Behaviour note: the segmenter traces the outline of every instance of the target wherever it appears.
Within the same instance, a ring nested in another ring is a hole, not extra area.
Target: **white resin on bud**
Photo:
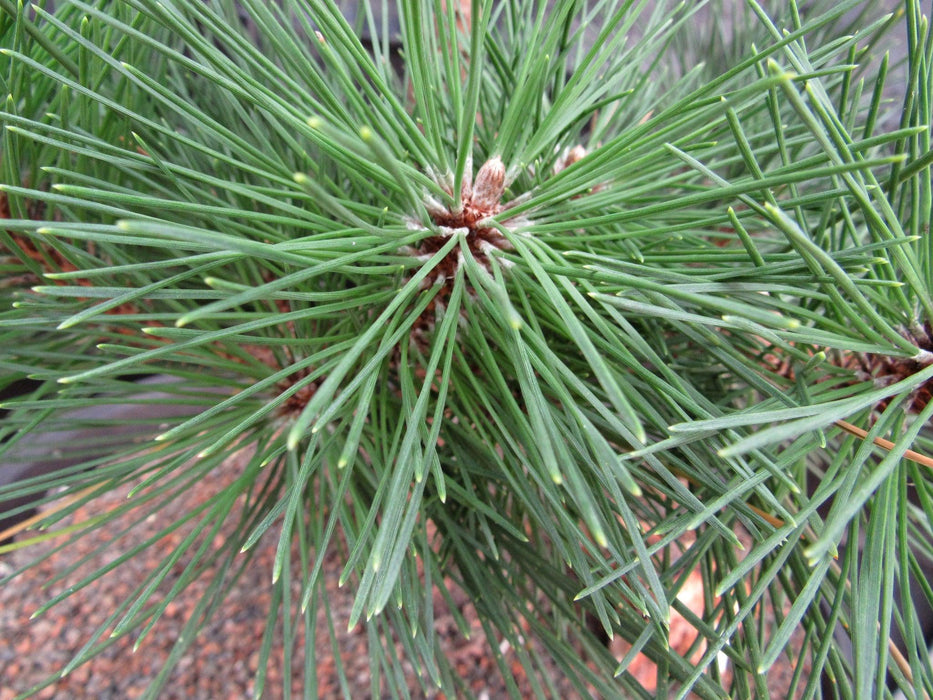
[[[496,156],[484,163],[477,173],[473,186],[472,204],[475,209],[491,212],[497,208],[504,192],[505,184],[505,167],[500,157]]]

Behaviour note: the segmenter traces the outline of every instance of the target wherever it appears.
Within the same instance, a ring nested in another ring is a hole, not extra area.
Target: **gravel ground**
[[[116,543],[107,539],[135,519],[132,510],[70,547],[53,554],[25,574],[0,587],[0,700],[10,700],[60,671],[92,637],[105,618],[192,528],[182,528],[88,587],[79,590],[41,616],[30,621],[33,612],[57,593],[155,534],[170,519],[180,518],[236,478],[246,458],[242,456],[213,471],[183,497],[173,500],[159,517],[149,517]],[[252,696],[267,611],[272,599],[270,577],[278,535],[274,530],[257,544],[255,558],[231,591],[218,612],[179,661],[160,696],[167,699],[194,699],[243,698]],[[86,698],[122,700],[141,697],[163,667],[184,624],[206,587],[206,577],[202,577],[167,607],[165,614],[135,653],[133,635],[120,638],[91,661],[37,692],[37,698]],[[347,695],[355,700],[371,697],[366,633],[361,629],[345,631],[354,596],[353,586],[338,587],[337,580],[344,561],[337,550],[325,562],[323,574],[330,601],[339,652],[348,684],[343,690],[338,681],[337,666],[323,612],[318,616],[315,641],[318,657],[318,687],[308,691],[312,697],[333,698]],[[469,639],[461,635],[449,609],[439,594],[435,596],[435,630],[458,675],[478,698],[505,698],[506,689],[489,652],[481,626],[466,595],[454,593],[454,604],[472,628]],[[284,678],[281,664],[282,642],[278,637],[273,646],[265,697],[282,698],[286,683],[299,698],[305,690],[298,664],[291,678]],[[83,507],[62,524],[83,522],[102,511],[126,504],[129,484],[94,501],[93,507]],[[0,578],[8,575],[41,553],[52,552],[54,540],[0,556]],[[792,667],[783,662],[768,675],[773,697],[785,697]],[[685,652],[693,641],[690,626],[674,617],[672,624],[671,645]],[[697,613],[702,612],[702,591],[698,574],[684,589],[680,599]],[[641,656],[629,669],[648,689],[654,686],[655,668]],[[530,697],[530,689],[516,660],[511,669],[518,684]],[[407,680],[413,697],[426,697],[413,674]],[[293,597],[300,597],[298,570],[294,570]],[[46,587],[46,581],[65,573],[65,581]],[[212,544],[220,548],[227,533],[218,532]],[[569,686],[562,689],[562,698],[578,697]],[[304,654],[300,637],[294,650],[298,659]],[[613,649],[619,659],[626,653],[623,644]],[[100,545],[108,545],[101,553],[93,554]],[[183,561],[174,570],[181,573]]]
[[[29,618],[38,607],[67,586],[64,582],[47,589],[42,584],[76,564],[133,519],[131,512],[44,562],[0,588],[0,700],[9,700],[62,669],[104,623],[107,611],[119,604],[170,549],[190,532],[190,528],[174,532],[159,546],[147,550],[85,589],[81,589],[35,620]],[[251,697],[271,592],[270,577],[277,539],[274,535],[260,540],[252,563],[211,621],[178,663],[160,698],[210,699]],[[133,653],[134,635],[121,638],[91,661],[38,692],[38,698],[139,698],[164,665],[180,630],[206,586],[204,576],[173,602],[137,652]],[[502,697],[506,690],[487,651],[481,627],[465,596],[459,595],[454,601],[471,626],[470,640],[460,636],[453,617],[439,596],[435,600],[435,629],[457,671],[477,696]],[[337,587],[342,561],[336,552],[324,564],[324,576],[351,698],[371,698],[366,633],[359,627],[353,632],[345,632],[354,593],[352,587]],[[239,471],[237,461],[213,472],[183,498],[175,499],[158,519],[151,518],[68,576],[69,585],[153,535],[168,519],[180,517],[231,481]],[[314,696],[325,698],[342,696],[323,612],[317,620],[318,668],[319,684]],[[285,682],[300,696],[305,688],[298,669],[289,680],[282,677],[282,668],[272,662],[267,680],[267,697],[282,697]],[[128,485],[77,511],[70,520],[85,521],[95,513],[127,503]],[[51,542],[0,556],[0,576],[7,575],[40,553],[53,550]],[[415,678],[408,679],[414,697],[423,696]],[[281,658],[281,639],[276,640],[271,659]],[[214,545],[221,546],[224,533],[218,533]],[[303,655],[299,640],[296,655]]]

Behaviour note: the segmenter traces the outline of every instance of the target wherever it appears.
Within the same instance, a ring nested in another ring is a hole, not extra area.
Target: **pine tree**
[[[37,532],[8,527],[0,552],[56,537],[64,549],[118,514],[65,526],[73,510],[126,483],[142,516],[159,518],[162,507],[237,453],[249,455],[241,474],[191,516],[197,531],[171,549],[72,664],[84,663],[110,638],[148,633],[183,585],[216,570],[201,611],[215,611],[261,538],[278,540],[268,629],[284,626],[286,639],[328,600],[320,565],[334,547],[343,553],[342,580],[357,592],[347,625],[366,627],[370,640],[397,640],[408,651],[402,660],[375,642],[369,648],[374,679],[415,672],[425,693],[466,694],[433,631],[432,591],[456,586],[470,596],[505,676],[504,639],[542,696],[556,696],[552,669],[579,692],[605,697],[651,697],[628,667],[639,653],[658,666],[658,696],[767,697],[766,673],[781,658],[798,670],[791,692],[819,698],[826,677],[839,697],[882,697],[898,686],[911,698],[933,693],[933,677],[918,611],[933,604],[924,572],[932,554],[933,268],[930,123],[933,40],[917,0],[883,16],[870,1],[710,5],[594,0],[361,3],[349,19],[329,0],[78,0],[27,7],[19,0],[0,0],[2,110],[0,385],[19,394],[2,402],[0,458],[9,475],[53,442],[72,457],[65,468],[0,480],[0,514],[11,522],[38,505]],[[164,425],[130,422],[107,449],[68,441],[72,428],[97,425],[94,409],[143,406]],[[669,645],[672,614],[696,637],[689,650]],[[703,609],[690,611],[677,596],[694,579],[703,587]],[[262,687],[268,664],[310,666],[306,657],[264,655],[256,685]],[[236,521],[236,535],[216,550],[205,544],[224,522]],[[878,47],[903,34],[906,58],[891,59]],[[293,557],[300,561],[300,600],[291,595]],[[611,654],[607,637],[628,643],[625,655]]]

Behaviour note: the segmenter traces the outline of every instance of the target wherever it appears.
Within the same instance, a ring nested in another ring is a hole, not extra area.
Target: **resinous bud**
[[[490,211],[496,209],[504,192],[505,182],[505,168],[501,159],[497,156],[483,163],[477,174],[473,184],[472,203],[475,208]]]

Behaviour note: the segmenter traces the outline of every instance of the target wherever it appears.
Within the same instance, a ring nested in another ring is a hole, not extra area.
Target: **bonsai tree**
[[[356,591],[351,613],[333,624],[367,629],[373,694],[407,694],[397,678],[414,678],[424,693],[469,694],[434,633],[433,596],[468,595],[513,696],[511,653],[540,697],[570,689],[602,697],[768,697],[767,672],[778,662],[795,669],[789,694],[881,698],[899,688],[912,698],[933,692],[922,614],[933,598],[924,573],[932,550],[933,262],[930,131],[932,40],[918,0],[883,16],[872,2],[682,4],[577,0],[360,3],[351,14],[324,0],[110,0],[25,3],[0,0],[3,86],[0,385],[17,390],[3,404],[0,514],[13,524],[35,507],[39,514],[0,533],[4,552],[54,538],[59,551],[112,524],[123,508],[73,523],[67,516],[116,488],[132,485],[129,507],[163,528],[146,543],[160,558],[64,671],[86,662],[117,637],[144,639],[179,592],[206,575],[209,585],[177,642],[183,651],[225,598],[260,540],[278,541],[256,687],[261,694],[269,665],[300,666],[314,688],[314,643],[296,657],[287,645],[329,602],[321,571],[328,552],[340,552],[341,581]],[[163,508],[215,469],[233,469],[232,454],[245,455],[232,478],[183,519],[163,517]],[[44,610],[145,551],[135,546],[93,575],[73,581]],[[106,448],[79,437],[103,419],[124,427]],[[637,657],[657,666],[653,689],[630,671]],[[892,60],[878,46],[893,31],[906,56]],[[701,604],[690,607],[679,597],[687,584],[699,586]],[[674,624],[689,628],[687,646],[670,644]],[[277,628],[287,643],[281,658],[269,651]],[[54,447],[68,459],[36,467]],[[213,536],[230,521],[234,532],[215,547]],[[194,523],[191,535],[165,542],[180,526]]]

